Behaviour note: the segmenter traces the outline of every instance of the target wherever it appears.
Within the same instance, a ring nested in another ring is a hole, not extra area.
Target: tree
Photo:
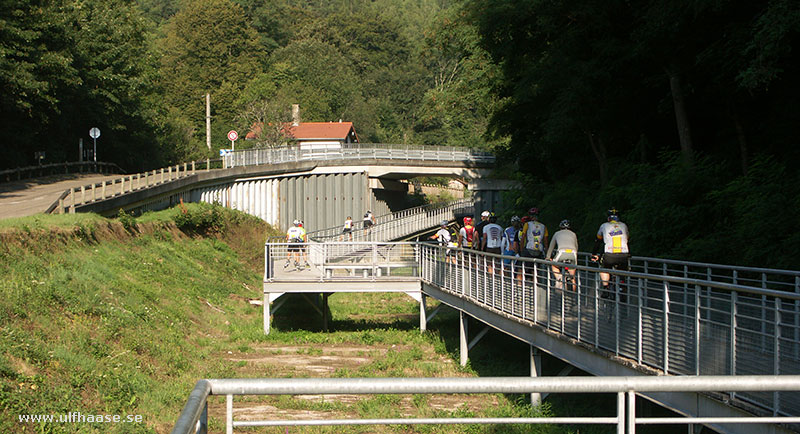
[[[166,25],[163,38],[158,42],[162,53],[160,71],[166,104],[181,111],[186,119],[197,125],[197,131],[204,131],[204,95],[211,91],[213,101],[235,101],[250,76],[260,71],[260,65],[264,56],[255,31],[242,19],[244,12],[239,5],[228,0],[187,0]],[[215,118],[213,139],[218,143],[223,142],[225,132],[233,122],[232,118],[238,110],[228,105],[212,104],[212,114]],[[227,82],[225,95],[216,93],[223,87],[223,82]]]

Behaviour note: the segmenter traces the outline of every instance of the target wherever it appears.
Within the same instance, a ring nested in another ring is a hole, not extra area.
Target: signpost
[[[238,138],[238,133],[234,130],[232,130],[228,132],[227,136],[228,138],[231,142],[232,146],[232,150],[236,151],[235,150],[235,142]]]
[[[99,128],[95,127],[93,127],[89,130],[89,134],[91,138],[93,138],[94,145],[93,152],[93,159],[95,163],[97,162],[96,153],[96,139],[100,137],[100,132]]]

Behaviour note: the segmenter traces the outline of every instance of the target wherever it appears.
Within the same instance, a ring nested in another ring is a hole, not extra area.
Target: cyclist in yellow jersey
[[[613,207],[607,211],[608,221],[602,224],[597,233],[597,237],[592,256],[592,261],[597,262],[599,259],[601,267],[626,271],[630,269],[629,262],[630,254],[628,246],[630,236],[628,228],[626,224],[620,221],[619,216],[619,211]],[[604,287],[607,287],[610,277],[609,273],[599,273]],[[603,249],[602,257],[598,255],[601,245]]]

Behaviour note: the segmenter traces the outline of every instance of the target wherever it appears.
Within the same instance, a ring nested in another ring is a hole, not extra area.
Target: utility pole
[[[209,152],[211,149],[211,121],[210,98],[210,93],[207,93],[205,98],[206,100],[206,141]]]

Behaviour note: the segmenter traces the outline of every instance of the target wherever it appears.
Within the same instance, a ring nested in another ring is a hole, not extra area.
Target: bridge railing
[[[287,147],[248,149],[228,153],[223,157],[225,168],[245,166],[305,161],[314,161],[372,159],[407,160],[442,161],[484,163],[494,163],[495,156],[487,152],[468,148],[442,146],[350,143],[341,145],[339,149],[302,149],[298,146]]]
[[[90,162],[75,162],[53,163],[34,166],[30,166],[12,169],[0,170],[0,182],[8,182],[37,177],[51,175],[88,172],[90,171],[110,173],[114,171],[122,172],[122,169],[114,163],[98,162]]]
[[[194,161],[145,172],[127,175],[107,181],[67,189],[50,206],[45,213],[60,213],[75,212],[75,207],[145,189],[190,176],[201,170],[209,171],[215,165],[221,161],[208,159],[204,161]]]
[[[506,257],[452,248],[449,258],[445,253],[446,249],[433,245],[421,245],[422,280],[484,307],[564,335],[580,343],[633,361],[639,365],[675,375],[701,375],[800,374],[800,294],[713,281],[657,274],[603,270],[611,274],[611,282],[607,289],[598,276],[599,268],[581,265],[571,267],[577,271],[574,280],[568,278],[569,274],[553,265],[564,265],[548,261]],[[800,393],[757,394],[730,395],[724,398],[749,403],[774,414],[800,415]]]
[[[800,391],[800,376],[741,376],[735,377],[703,376],[694,377],[652,376],[630,377],[562,377],[406,378],[306,378],[214,379],[198,381],[172,430],[172,434],[208,433],[208,396],[213,395],[226,395],[225,425],[227,434],[239,427],[338,426],[347,425],[442,425],[465,424],[531,424],[614,425],[618,434],[635,434],[637,426],[651,424],[733,424],[800,423],[800,417],[717,417],[701,415],[693,417],[642,417],[636,414],[636,393],[716,392],[787,393]],[[488,393],[520,394],[537,393],[571,394],[576,393],[598,393],[615,394],[616,412],[611,414],[577,417],[457,417],[415,418],[409,417],[374,419],[357,418],[242,420],[234,420],[234,396],[260,395],[283,396],[341,394],[373,395],[380,394],[484,394]]]
[[[429,204],[382,215],[376,217],[376,224],[365,230],[362,222],[354,221],[353,228],[349,234],[343,233],[341,226],[308,233],[309,239],[320,242],[329,241],[389,241],[437,227],[444,220],[451,221],[462,215],[474,215],[474,203],[467,198],[442,204]]]
[[[269,243],[265,245],[265,282],[283,279],[296,281],[301,280],[332,281],[356,277],[371,280],[385,279],[395,277],[419,276],[419,267],[418,250],[415,243],[403,242],[347,242],[335,243]],[[294,252],[299,252],[299,268],[292,263],[295,258]],[[308,267],[304,267],[307,259]]]

